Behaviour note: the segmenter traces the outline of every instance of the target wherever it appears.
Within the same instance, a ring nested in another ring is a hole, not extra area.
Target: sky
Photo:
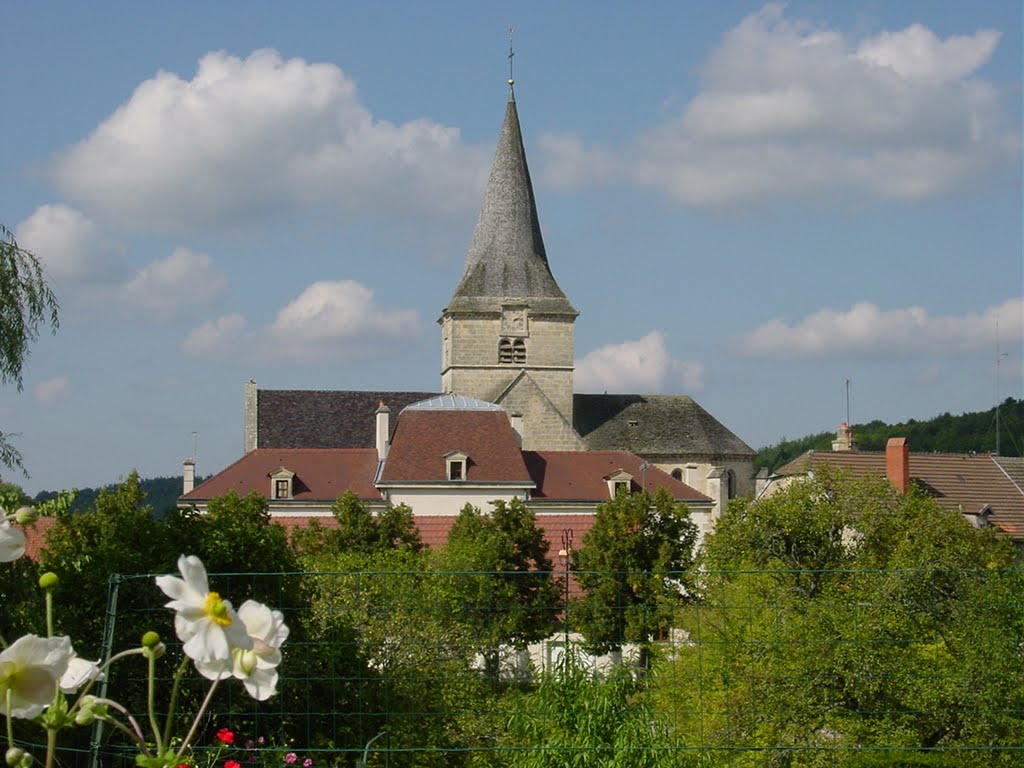
[[[988,409],[999,399],[1022,396],[1022,319],[1021,6],[1008,0],[865,2],[654,2],[642,3],[57,3],[8,3],[0,62],[4,85],[0,142],[0,220],[43,264],[61,307],[58,333],[42,332],[25,363],[23,389],[0,387],[0,428],[21,452],[30,478],[4,473],[29,492],[114,483],[135,469],[144,477],[179,475],[183,458],[195,455],[199,475],[219,471],[243,453],[243,384],[251,378],[264,389],[439,390],[441,315],[461,275],[508,96],[510,26],[516,98],[551,271],[576,308],[576,390],[581,392],[688,393],[754,449],[852,422],[899,421]]]

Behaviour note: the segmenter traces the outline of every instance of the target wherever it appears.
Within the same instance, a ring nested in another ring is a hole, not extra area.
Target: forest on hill
[[[144,503],[151,508],[158,518],[162,518],[165,512],[176,507],[183,488],[183,477],[179,475],[175,476],[140,479],[138,485],[144,496]],[[73,512],[80,512],[92,509],[101,490],[113,491],[119,484],[112,484],[103,487],[76,489],[75,497],[69,508]],[[63,492],[47,490],[39,493],[34,499],[36,503],[56,498]],[[197,485],[207,478],[196,478]]]
[[[883,451],[889,437],[907,437],[911,450],[917,452],[967,453],[997,453],[996,407],[985,411],[966,413],[956,416],[947,412],[928,420],[919,421],[914,419],[892,425],[876,420],[867,423],[851,425],[857,448],[866,451]],[[755,459],[755,467],[773,470],[785,464],[809,450],[831,450],[836,431],[827,431],[791,440],[783,440],[776,444],[760,449]],[[999,407],[999,454],[1006,456],[1021,456],[1024,448],[1024,401],[1008,397]]]

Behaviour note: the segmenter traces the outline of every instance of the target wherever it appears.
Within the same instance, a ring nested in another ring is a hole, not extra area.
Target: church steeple
[[[533,189],[525,153],[515,99],[510,87],[509,99],[491,173],[461,279],[447,310],[456,312],[495,311],[510,299],[527,300],[533,311],[548,314],[578,314],[561,290],[551,272],[542,236]]]

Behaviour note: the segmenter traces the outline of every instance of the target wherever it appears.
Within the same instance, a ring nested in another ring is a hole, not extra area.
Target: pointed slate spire
[[[560,288],[551,273],[542,237],[514,96],[511,91],[490,177],[463,274],[447,311],[499,311],[504,299],[526,299],[533,311],[549,314],[578,314]]]

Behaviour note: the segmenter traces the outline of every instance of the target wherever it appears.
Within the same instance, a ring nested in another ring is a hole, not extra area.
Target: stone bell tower
[[[514,94],[511,90],[491,174],[461,280],[439,321],[442,331],[442,390],[501,404],[510,411],[523,414],[523,449],[578,450],[585,446],[573,428],[574,321],[578,314],[551,274],[543,241],[521,133]]]

